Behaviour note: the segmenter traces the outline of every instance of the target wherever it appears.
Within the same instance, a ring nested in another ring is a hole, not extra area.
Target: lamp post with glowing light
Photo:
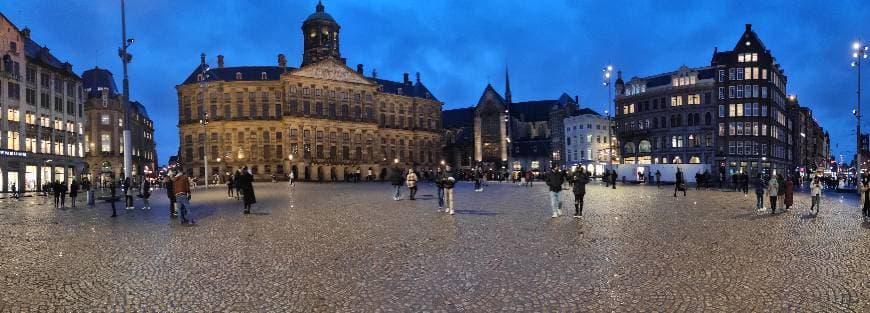
[[[607,171],[611,170],[613,165],[613,148],[612,137],[613,125],[612,121],[610,117],[609,110],[605,111],[608,121],[608,156]],[[613,68],[612,65],[607,65],[602,69],[603,75],[603,86],[607,87],[608,97],[608,101],[607,108],[609,109],[612,104],[611,82],[612,72]]]
[[[125,1],[121,0],[122,47],[118,51],[119,56],[122,60],[123,68],[123,91],[121,107],[124,112],[124,122],[123,139],[124,151],[123,155],[124,167],[124,178],[132,177],[132,138],[129,117],[129,83],[127,70],[128,66],[132,59],[132,55],[126,51],[134,42],[133,38],[127,38],[126,31],[125,6]]]
[[[854,60],[851,64],[851,66],[857,68],[857,107],[853,112],[857,119],[856,128],[857,145],[856,156],[856,164],[858,168],[856,171],[856,177],[860,175],[863,167],[861,161],[861,109],[861,64],[863,60],[867,59],[868,55],[868,46],[856,40],[852,47],[853,51],[852,56]]]

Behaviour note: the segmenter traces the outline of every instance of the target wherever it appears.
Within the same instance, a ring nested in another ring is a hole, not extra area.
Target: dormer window
[[[400,87],[399,89],[398,87],[397,94],[402,95],[402,88]]]
[[[261,80],[265,80],[267,79],[267,75],[266,72],[261,72]]]
[[[235,75],[235,79],[237,80],[241,80],[242,78],[242,73],[240,72],[236,72]]]
[[[204,76],[202,74],[198,74],[197,77],[197,81],[201,81],[200,82],[204,80]]]

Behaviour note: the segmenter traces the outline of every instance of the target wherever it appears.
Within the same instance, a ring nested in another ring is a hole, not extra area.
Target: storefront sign
[[[18,151],[4,150],[0,150],[0,156],[20,157],[26,158],[27,156],[27,152]]]

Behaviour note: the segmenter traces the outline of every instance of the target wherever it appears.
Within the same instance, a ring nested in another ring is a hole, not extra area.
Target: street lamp
[[[208,150],[206,144],[208,141],[208,134],[206,133],[207,129],[206,127],[209,122],[208,117],[209,117],[207,112],[203,114],[203,118],[199,120],[203,129],[204,139],[202,144],[203,149],[204,165],[205,173],[203,174],[205,179],[205,187],[208,188],[209,167],[208,166]]]
[[[125,6],[125,1],[121,0],[122,47],[118,51],[119,56],[122,60],[123,68],[123,93],[121,106],[124,111],[124,128],[123,132],[124,158],[124,172],[125,178],[132,176],[132,138],[129,117],[129,92],[128,65],[132,59],[132,55],[126,51],[134,42],[133,38],[127,38],[126,31]]]
[[[607,65],[602,69],[603,77],[603,86],[607,89],[608,95],[608,99],[607,108],[609,108],[612,104],[611,82],[613,66],[611,65]],[[605,110],[608,122],[608,167],[608,171],[612,169],[613,164],[612,145],[612,131],[613,125],[609,114],[609,110]]]
[[[861,129],[860,131],[861,123],[861,104],[860,100],[861,94],[861,61],[867,59],[868,55],[868,46],[859,41],[853,42],[852,49],[853,51],[852,56],[854,60],[851,64],[851,66],[857,68],[857,108],[853,113],[856,117],[856,136],[857,140],[856,163],[859,167],[856,171],[856,176],[860,175],[861,170],[863,166],[861,166]]]

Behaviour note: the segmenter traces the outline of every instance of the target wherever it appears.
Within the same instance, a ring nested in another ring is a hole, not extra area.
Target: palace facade
[[[315,10],[302,24],[304,47],[300,68],[288,67],[284,54],[278,54],[275,66],[224,66],[224,57],[218,55],[216,68],[208,66],[203,53],[199,64],[184,82],[177,86],[180,142],[179,161],[189,175],[202,178],[205,173],[223,175],[245,166],[251,169],[256,179],[264,180],[273,175],[282,176],[292,171],[299,180],[343,180],[356,172],[365,177],[385,177],[391,167],[414,167],[425,170],[434,168],[439,162],[442,143],[441,124],[441,102],[423,85],[419,72],[413,81],[406,72],[401,82],[378,78],[375,70],[367,77],[360,63],[355,70],[348,67],[339,50],[339,25],[319,2]]]

